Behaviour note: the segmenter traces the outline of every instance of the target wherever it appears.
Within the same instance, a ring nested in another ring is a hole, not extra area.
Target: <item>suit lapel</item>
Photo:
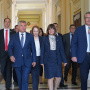
[[[46,38],[48,47],[49,47],[49,51],[50,49],[50,44],[49,39],[49,35],[45,37],[48,37]]]
[[[67,37],[69,49],[70,51],[70,45],[71,47],[70,42],[71,44],[70,39],[70,33],[68,33]]]
[[[16,38],[18,42],[18,43],[20,46],[22,48],[19,36],[19,32],[17,33],[16,34]]]
[[[3,41],[4,46],[5,45],[4,36],[4,29],[2,29],[2,36],[1,37]]]
[[[23,49],[25,47],[28,41],[28,35],[26,31],[26,37],[24,45]]]
[[[58,36],[56,34],[56,50],[58,50],[58,46],[59,44],[58,43],[59,39],[58,41]],[[59,36],[59,38],[60,38],[60,37]]]
[[[12,32],[11,28],[10,31],[10,37],[11,39]]]
[[[87,41],[86,30],[85,25],[82,26],[83,37],[85,38],[86,43],[87,45]]]
[[[39,40],[40,46],[41,48],[41,37],[39,35]]]

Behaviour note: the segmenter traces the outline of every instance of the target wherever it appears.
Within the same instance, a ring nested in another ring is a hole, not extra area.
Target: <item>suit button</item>
[[[22,56],[23,58],[23,55]]]

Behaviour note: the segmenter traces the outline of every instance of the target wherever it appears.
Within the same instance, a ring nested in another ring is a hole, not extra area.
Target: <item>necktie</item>
[[[22,33],[21,36],[22,34],[21,39],[21,45],[23,49],[23,42],[24,38]]]
[[[72,42],[73,34],[72,33],[70,37],[71,37],[70,39],[70,52],[71,52],[71,42]],[[71,37],[72,36],[72,37]]]
[[[88,34],[90,34],[90,27],[88,27]]]
[[[71,40],[72,43],[73,34],[70,35],[72,35]]]
[[[88,31],[89,37],[89,52],[90,50],[90,27],[88,27]]]
[[[8,49],[8,30],[6,30],[5,39],[5,51],[9,50]]]

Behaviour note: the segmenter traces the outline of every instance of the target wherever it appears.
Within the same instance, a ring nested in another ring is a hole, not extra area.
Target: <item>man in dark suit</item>
[[[64,76],[64,80],[67,81],[67,78],[70,67],[71,69],[71,63],[72,65],[72,81],[71,79],[72,83],[72,84],[77,85],[76,81],[77,67],[77,63],[72,61],[71,58],[71,43],[73,36],[74,33],[76,28],[74,24],[71,24],[69,30],[71,31],[68,33],[63,35],[63,43],[66,57],[68,62],[66,66],[65,65]]]
[[[18,86],[18,83],[16,73],[15,68],[13,68],[13,82],[14,86]],[[14,30],[16,33],[19,32],[18,25],[15,25],[15,29]]]
[[[60,33],[58,33],[58,24],[56,23],[52,23],[55,25],[56,29],[56,36],[60,36],[62,39],[62,34]],[[61,80],[61,81],[59,86],[62,87],[67,87],[67,85],[64,85],[64,83],[63,74]]]
[[[75,32],[73,38],[71,46],[72,60],[74,62],[80,63],[79,64],[80,68],[81,82],[81,90],[87,90],[87,83],[88,75],[90,67],[90,12],[86,12],[88,13],[85,13],[84,19],[85,21],[85,25],[78,27]]]
[[[25,21],[20,21],[18,24],[19,32],[13,35],[10,41],[9,46],[9,51],[8,49],[9,53],[10,59],[12,62],[12,67],[15,67],[15,69],[17,76],[19,88],[21,90],[28,90],[28,84],[29,74],[31,70],[31,66],[35,67],[36,63],[36,53],[34,39],[33,35],[30,35],[32,34],[26,32],[26,26],[27,26]]]
[[[56,34],[57,36],[61,36],[62,38],[62,34],[60,33],[58,33],[58,24],[56,23],[52,23],[55,25],[56,29]]]
[[[15,29],[14,30],[16,33],[19,32],[18,25],[15,25]]]
[[[1,29],[0,32],[0,51],[1,65],[1,72],[4,79],[6,83],[6,89],[9,90],[9,89],[11,85],[12,69],[11,66],[11,62],[9,58],[8,51],[8,46],[10,39],[11,35],[15,33],[15,32],[10,29],[9,28],[11,21],[9,18],[5,18],[4,21],[4,29]]]

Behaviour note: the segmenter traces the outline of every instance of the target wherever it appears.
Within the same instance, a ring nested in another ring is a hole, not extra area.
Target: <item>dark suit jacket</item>
[[[63,37],[63,42],[65,54],[67,58],[71,56],[70,47],[71,49],[70,40],[70,33],[66,33],[68,34],[64,34]]]
[[[42,39],[41,53],[41,58],[40,62],[41,64],[45,64],[49,61],[47,61],[50,49],[49,36],[44,36]],[[66,56],[65,58],[64,50],[61,37],[60,36],[56,36],[56,54],[57,58],[57,62],[60,66],[62,63],[62,59],[64,63],[67,63]]]
[[[42,37],[40,36],[39,36],[40,48],[41,48],[42,41]]]
[[[32,63],[32,62],[36,62],[36,53],[34,39],[33,35],[29,33],[26,33],[26,38],[25,43],[23,48],[22,49],[19,37],[19,32],[15,34],[14,34],[11,39],[9,44],[9,48],[8,52],[9,50],[9,55],[10,57],[13,56],[15,57],[15,63],[12,63],[12,66],[15,67],[21,67],[22,62],[21,64],[22,60],[22,56],[23,54],[23,58],[25,66],[30,67]]]
[[[62,37],[62,34],[60,33],[57,34]]]
[[[87,49],[87,43],[86,32],[85,25],[78,27],[75,32],[73,36],[71,47],[72,58],[73,57],[77,57],[77,61],[78,63],[82,63],[86,55]]]
[[[1,29],[0,32],[0,57],[4,57],[8,54],[5,50],[5,46],[4,37],[4,29]],[[10,29],[10,39],[12,35],[16,33]]]

